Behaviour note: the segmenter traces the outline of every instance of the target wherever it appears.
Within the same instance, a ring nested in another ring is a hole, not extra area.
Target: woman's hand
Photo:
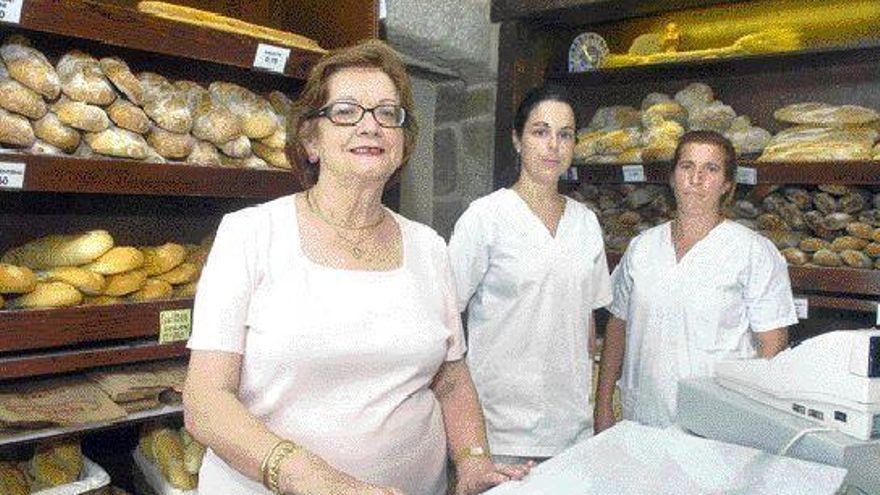
[[[526,476],[535,464],[532,460],[525,464],[493,464],[490,459],[484,457],[461,460],[456,466],[457,474],[455,495],[476,495],[509,480],[519,480]]]

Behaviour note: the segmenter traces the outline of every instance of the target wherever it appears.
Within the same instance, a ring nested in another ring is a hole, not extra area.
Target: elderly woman
[[[589,399],[592,373],[590,354],[594,310],[611,302],[610,282],[600,225],[595,215],[583,205],[558,193],[558,178],[571,166],[577,127],[572,102],[562,90],[544,87],[531,90],[523,99],[514,118],[511,141],[519,157],[520,175],[512,188],[503,188],[473,202],[458,221],[449,244],[460,310],[468,312],[468,364],[485,411],[490,444],[495,461],[518,462],[529,459],[540,460],[553,456],[592,433]]]
[[[632,241],[612,275],[614,301],[609,308],[612,315],[607,325],[601,362],[595,412],[595,430],[599,432],[613,425],[612,396],[615,384],[622,375],[620,386],[624,418],[659,427],[669,426],[676,421],[677,380],[690,377],[712,376],[715,362],[730,358],[771,357],[788,346],[787,326],[797,322],[786,264],[776,247],[762,235],[722,217],[722,205],[732,198],[735,186],[735,152],[730,142],[719,134],[709,131],[691,131],[682,136],[676,149],[670,182],[677,204],[676,219],[645,231]]]
[[[496,466],[488,459],[483,419],[467,367],[462,360],[464,346],[444,242],[434,231],[386,209],[379,201],[386,184],[397,175],[413,149],[417,133],[410,82],[396,53],[377,40],[330,53],[314,67],[291,117],[289,129],[293,156],[308,190],[224,216],[196,296],[189,372],[184,395],[186,425],[209,449],[200,472],[200,492],[210,494],[446,494],[447,446],[456,465],[456,494],[477,493],[506,480],[524,476],[527,466]]]

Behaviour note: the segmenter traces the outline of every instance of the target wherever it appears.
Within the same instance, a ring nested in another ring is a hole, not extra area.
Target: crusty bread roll
[[[195,138],[187,133],[179,133],[171,132],[157,126],[153,126],[147,135],[147,142],[158,154],[166,158],[179,159],[186,158],[192,152],[195,142]]]
[[[34,132],[30,122],[25,117],[7,112],[6,110],[0,109],[0,144],[10,145],[20,147],[28,147],[34,144],[35,140]]]
[[[50,100],[54,100],[59,96],[61,89],[59,78],[53,66],[41,52],[33,48],[27,39],[18,35],[13,35],[8,37],[0,48],[0,56],[3,60],[11,77]]]
[[[146,283],[147,275],[142,269],[136,269],[127,272],[111,275],[106,278],[106,285],[104,291],[104,295],[109,296],[123,296],[139,290]]]
[[[222,153],[228,157],[235,158],[244,158],[252,154],[252,150],[251,141],[245,136],[239,136],[239,137],[228,142],[219,144],[218,147]]]
[[[134,302],[141,302],[165,299],[171,298],[173,291],[172,285],[165,281],[155,278],[148,278],[140,289],[128,295],[128,300]]]
[[[78,267],[58,267],[43,271],[37,273],[37,277],[40,282],[52,282],[56,281],[65,282],[73,286],[84,294],[93,296],[101,294],[105,286],[105,278],[100,274]]]
[[[30,492],[28,480],[25,474],[12,462],[5,461],[0,463],[0,493],[7,495],[28,495]]]
[[[69,284],[64,282],[51,282],[41,283],[37,283],[34,290],[8,302],[9,308],[52,308],[78,305],[82,300],[82,295],[76,288]]]
[[[31,119],[38,119],[45,115],[48,109],[41,95],[17,81],[12,79],[0,80],[0,106],[8,111],[22,115]]]
[[[56,113],[61,122],[74,128],[90,132],[99,132],[106,129],[110,126],[110,121],[105,111],[100,107],[84,103],[63,98],[51,106],[52,110]]]
[[[240,86],[226,82],[214,82],[209,87],[212,96],[221,102],[234,114],[238,117],[244,135],[253,139],[261,139],[267,137],[273,133],[277,127],[277,122],[271,104],[263,98]]]
[[[90,55],[77,50],[72,50],[61,57],[56,67],[63,93],[70,99],[95,105],[106,106],[113,102],[116,98],[116,93],[111,84],[105,77],[100,67],[99,61]]]
[[[183,262],[174,268],[164,273],[158,275],[154,278],[165,281],[173,285],[177,285],[191,282],[197,278],[199,273],[199,266],[188,262]]]
[[[0,293],[26,293],[32,291],[35,287],[37,280],[36,276],[30,268],[4,263],[0,263]]]
[[[270,165],[277,168],[290,169],[291,166],[288,160],[284,149],[278,149],[267,146],[260,142],[253,142],[252,146],[254,154],[265,161]]]
[[[150,128],[150,120],[143,110],[129,101],[119,98],[107,109],[108,116],[119,127],[141,134],[146,134]]]
[[[99,295],[97,296],[87,296],[83,298],[82,305],[87,306],[96,306],[109,305],[120,304],[125,301],[121,297],[104,295]]]
[[[93,261],[113,247],[113,237],[105,230],[93,230],[81,234],[69,235],[52,235],[40,238],[8,251],[2,256],[2,262],[7,263],[26,266],[33,269],[42,269],[66,266],[79,266]]]
[[[117,157],[121,158],[142,159],[146,158],[148,146],[143,137],[139,134],[113,126],[98,133],[85,133],[84,138],[91,150],[102,155]]]
[[[273,134],[263,139],[259,140],[259,142],[266,146],[277,149],[284,149],[286,146],[286,137],[287,131],[286,118],[281,115],[276,115],[278,126]]]
[[[223,166],[229,168],[236,168],[267,169],[274,169],[268,165],[266,161],[254,155],[243,158],[234,158],[225,156],[221,156],[221,161]]]
[[[194,297],[196,293],[198,283],[196,280],[192,282],[175,287],[172,296],[174,298],[187,298]]]
[[[36,139],[33,145],[26,149],[26,153],[35,154],[63,156],[67,154],[64,151],[57,147],[39,139]]]
[[[135,105],[140,105],[143,103],[144,91],[140,81],[134,75],[124,61],[116,57],[105,57],[100,60],[100,66],[104,74],[115,86],[121,92]]]
[[[33,130],[36,137],[59,148],[67,153],[73,153],[79,145],[81,140],[80,133],[75,129],[64,124],[55,113],[49,112],[44,116],[33,123]]]
[[[142,252],[135,247],[129,246],[118,246],[112,248],[90,263],[82,266],[82,268],[104,275],[112,275],[121,273],[140,268],[144,262],[144,257]]]
[[[209,142],[205,141],[197,141],[194,145],[193,149],[189,156],[187,157],[186,162],[192,164],[210,166],[222,166],[220,153],[216,146]]]
[[[207,94],[194,109],[194,121],[192,131],[193,136],[210,142],[214,144],[222,144],[242,136],[242,130],[237,117],[221,103],[214,100]]]
[[[142,247],[141,250],[144,255],[144,264],[142,269],[150,276],[158,275],[167,272],[171,270],[183,262],[186,256],[186,250],[182,245],[174,243],[166,243],[159,246],[154,246]]]
[[[267,95],[267,100],[269,101],[276,113],[285,118],[291,113],[292,107],[292,100],[287,95],[280,91],[274,90]]]

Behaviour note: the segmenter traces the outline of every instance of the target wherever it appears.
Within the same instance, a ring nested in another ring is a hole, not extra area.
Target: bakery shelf
[[[852,185],[861,184],[880,184],[880,161],[836,161],[814,162],[758,162],[754,160],[739,160],[739,166],[757,169],[757,184],[822,184],[827,183]],[[578,182],[612,184],[625,182],[622,168],[626,165],[614,164],[601,164],[577,162]],[[672,164],[668,162],[651,163],[630,165],[643,165],[645,183],[667,183]]]
[[[22,8],[20,26],[26,29],[91,40],[117,46],[245,68],[252,68],[258,44],[262,42],[275,46],[280,44],[251,37],[168,20],[138,12],[133,8],[92,0],[25,0]],[[284,75],[303,80],[311,67],[320,57],[319,53],[283,46],[291,51],[284,71]]]
[[[161,311],[191,308],[194,301],[190,298],[153,302],[131,303],[97,306],[79,306],[67,308],[0,311],[0,354],[5,353],[65,346],[77,345],[92,342],[157,336],[159,331],[159,320]]]
[[[183,164],[157,164],[117,159],[90,159],[41,155],[13,154],[0,154],[0,162],[25,164],[25,176],[22,191],[88,193],[132,195],[162,195],[269,199],[292,193],[301,189],[294,175],[287,171],[244,169],[198,166]]]
[[[576,26],[584,24],[594,24],[631,17],[643,16],[681,9],[706,6],[723,3],[730,3],[731,0],[667,0],[660,2],[653,0],[553,0],[537,2],[530,0],[493,0],[491,7],[491,21],[498,22],[526,18],[531,21],[564,26]]]
[[[177,342],[169,344],[160,344],[155,340],[144,340],[103,347],[69,350],[54,350],[42,353],[22,354],[0,358],[0,380],[4,380],[43,375],[80,371],[102,366],[140,362],[185,356],[189,354],[185,342]],[[99,330],[112,331],[106,327],[98,327]]]
[[[170,417],[182,417],[183,405],[164,405],[159,408],[131,413],[125,417],[115,421],[90,423],[79,425],[47,428],[27,431],[0,433],[0,448],[29,443],[78,434],[97,431]]]

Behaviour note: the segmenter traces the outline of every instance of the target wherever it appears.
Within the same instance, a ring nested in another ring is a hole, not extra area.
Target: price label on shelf
[[[168,310],[159,312],[160,328],[159,343],[164,344],[186,340],[189,338],[191,331],[191,309]]]
[[[22,189],[24,184],[25,170],[25,163],[0,162],[0,189]]]
[[[808,319],[808,306],[809,306],[807,298],[794,298],[794,305],[796,310],[797,318],[803,320]]]
[[[290,49],[273,46],[268,44],[260,43],[257,48],[253,65],[254,68],[264,69],[272,72],[283,73],[290,54]]]
[[[23,2],[25,0],[0,0],[0,22],[14,23],[16,24],[20,23],[20,18]]]
[[[738,184],[751,185],[757,185],[757,169],[749,167],[737,167],[736,174],[736,181]]]
[[[646,179],[643,165],[628,165],[622,167],[623,178],[624,182],[645,182]]]
[[[878,303],[877,306],[876,319],[875,326],[876,326],[880,327],[880,303]]]

